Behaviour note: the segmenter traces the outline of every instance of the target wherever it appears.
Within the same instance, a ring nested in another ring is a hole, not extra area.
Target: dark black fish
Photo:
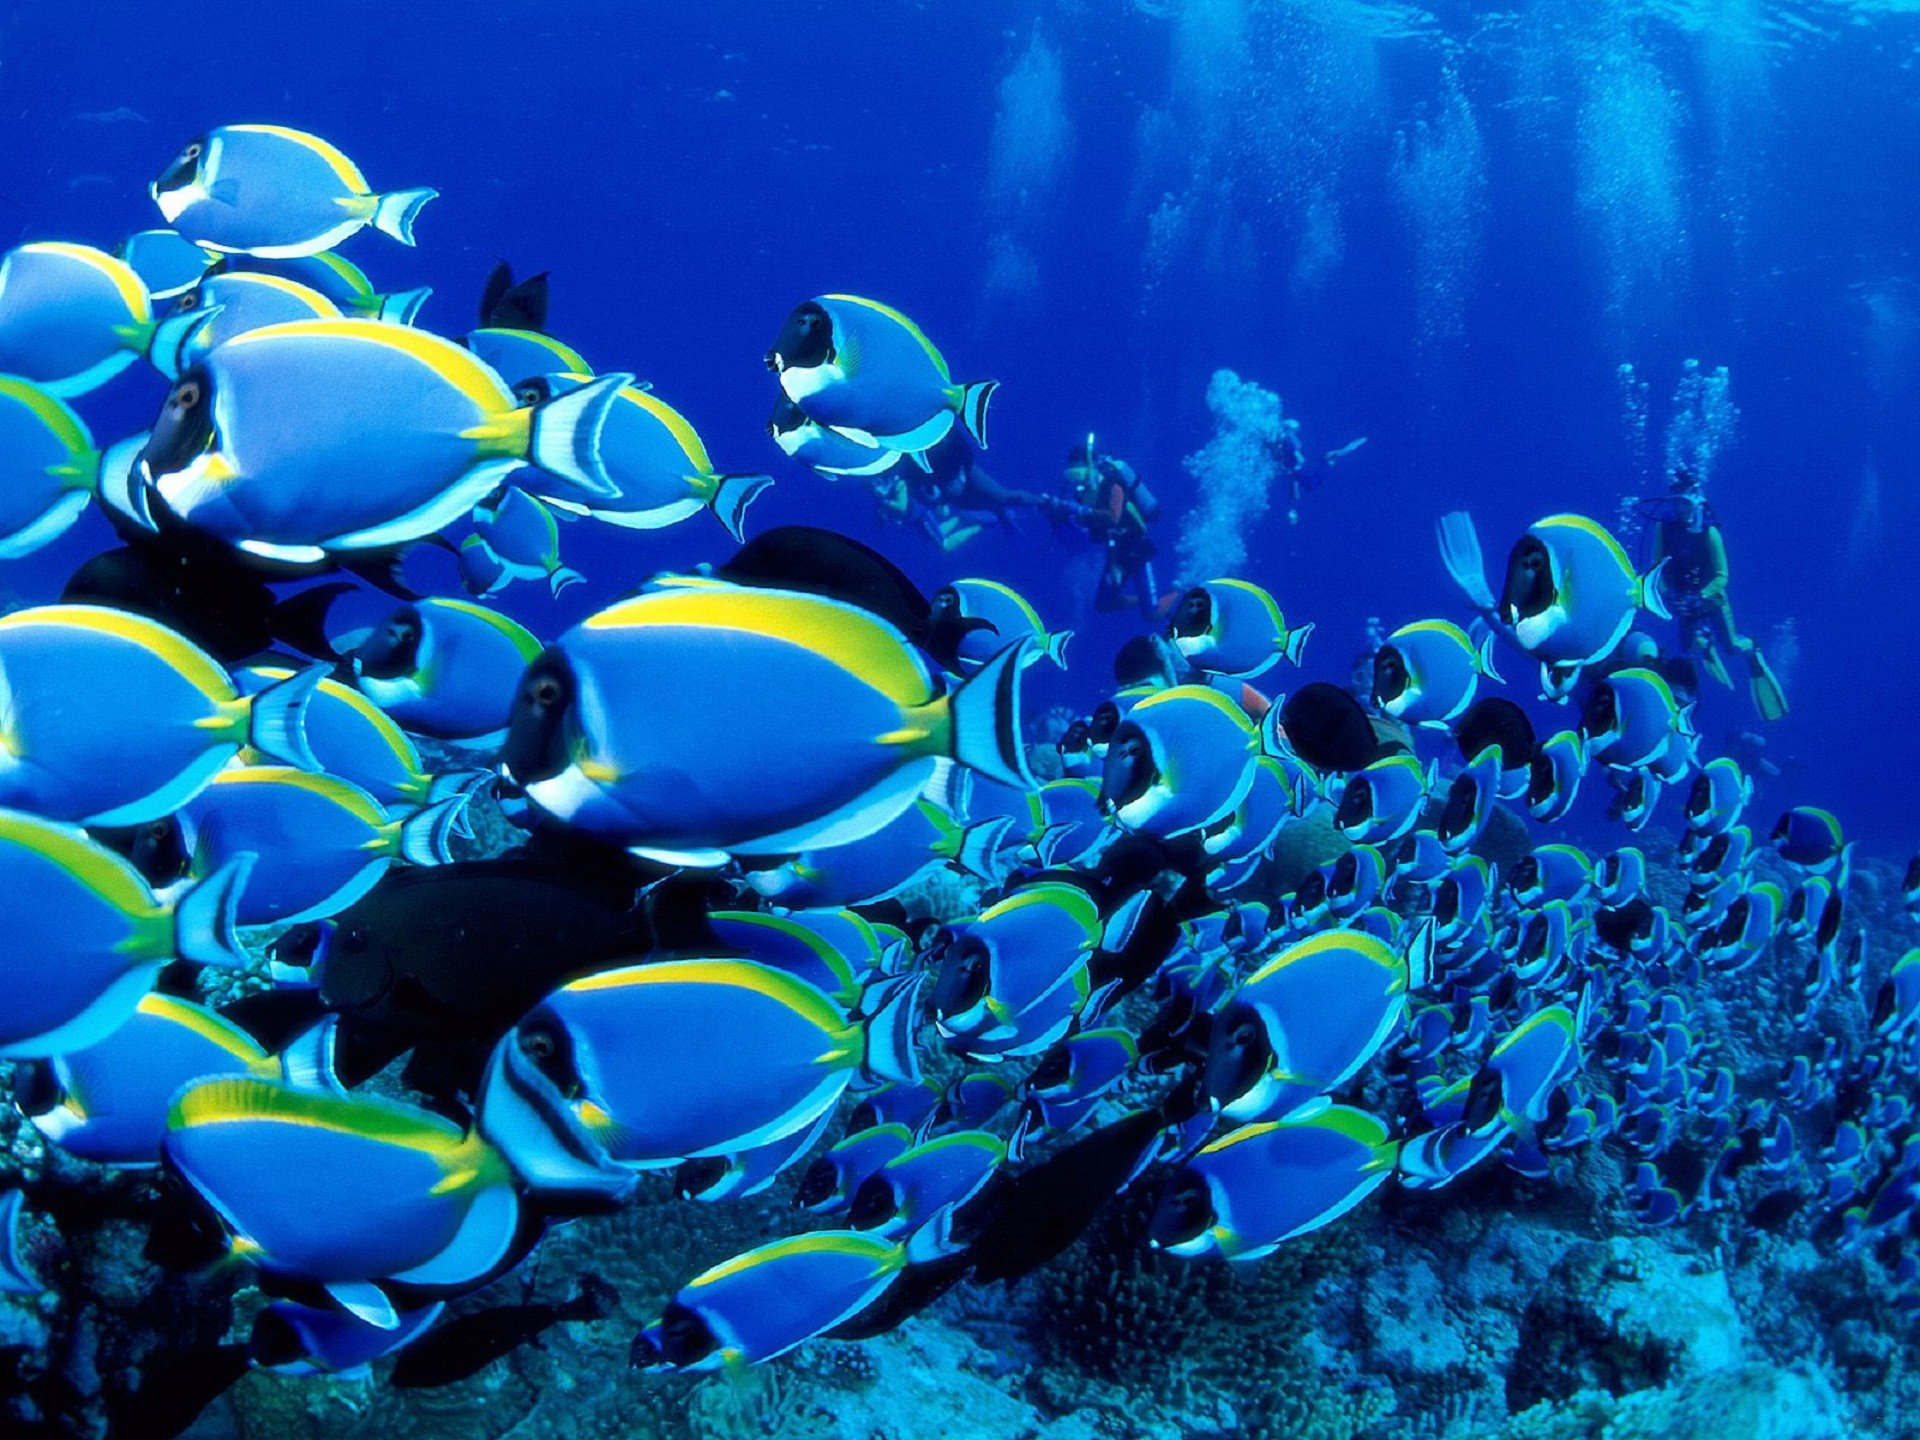
[[[334,600],[355,588],[343,581],[316,586],[282,599],[276,595],[258,570],[224,548],[210,553],[196,545],[177,552],[154,546],[122,547],[94,557],[73,574],[62,591],[62,602],[106,606],[150,618],[171,627],[227,665],[237,664],[284,645],[322,659],[333,655],[323,630],[327,612]]]
[[[548,272],[543,272],[516,282],[509,262],[500,261],[487,278],[479,306],[479,324],[481,328],[502,328],[544,333],[547,325],[549,302]]]
[[[992,1214],[971,1241],[967,1253],[972,1262],[974,1278],[981,1282],[1017,1279],[1067,1250],[1085,1231],[1106,1204],[1133,1181],[1150,1161],[1166,1120],[1158,1110],[1138,1111],[1074,1143],[1013,1179],[994,1199]]]
[[[111,1434],[129,1440],[173,1440],[189,1428],[214,1400],[231,1388],[253,1365],[250,1347],[245,1343],[223,1344],[175,1363],[143,1369],[140,1388],[111,1407]]]
[[[341,1079],[354,1084],[364,1064],[378,1068],[403,1050],[425,1044],[455,1052],[454,1074],[472,1075],[495,1040],[551,990],[577,974],[651,951],[657,936],[641,893],[650,878],[617,852],[547,857],[526,853],[431,868],[394,867],[369,894],[336,917],[327,945],[319,995],[325,1008],[341,1015]]]
[[[1381,745],[1372,722],[1363,706],[1348,690],[1328,682],[1311,682],[1289,695],[1281,705],[1280,725],[1294,753],[1317,770],[1343,772],[1361,769],[1380,754]]]
[[[1496,696],[1482,698],[1474,702],[1455,724],[1454,734],[1462,756],[1471,762],[1493,744],[1501,745],[1504,770],[1530,765],[1537,746],[1536,732],[1524,710],[1511,701]]]
[[[533,1341],[557,1322],[601,1320],[618,1301],[618,1292],[597,1275],[581,1275],[575,1296],[560,1304],[538,1303],[496,1307],[457,1317],[438,1326],[400,1352],[390,1380],[396,1388],[422,1388],[442,1386],[464,1380],[523,1345]]]

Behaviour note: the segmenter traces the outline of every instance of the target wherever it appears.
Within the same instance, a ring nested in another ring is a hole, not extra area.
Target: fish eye
[[[535,387],[523,385],[516,390],[516,399],[524,406],[532,406],[542,403],[543,398]]]
[[[200,293],[198,289],[186,291],[178,300],[175,308],[179,311],[190,311],[198,307],[200,300]]]
[[[197,159],[202,153],[203,148],[200,142],[196,141],[186,146],[182,153],[185,159]]]
[[[556,678],[548,676],[537,680],[531,689],[530,698],[535,705],[545,708],[559,704],[563,698],[562,686]]]
[[[536,1061],[551,1059],[557,1052],[558,1048],[555,1038],[550,1031],[542,1028],[523,1032],[520,1038],[520,1045],[523,1052]]]
[[[179,385],[175,390],[172,399],[172,408],[183,411],[197,408],[202,401],[203,393],[198,380],[188,380]]]

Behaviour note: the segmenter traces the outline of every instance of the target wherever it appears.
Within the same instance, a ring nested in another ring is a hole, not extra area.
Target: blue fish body
[[[522,1215],[512,1172],[503,1156],[476,1132],[467,1133],[435,1115],[375,1097],[320,1094],[261,1079],[221,1078],[191,1084],[172,1101],[164,1150],[169,1165],[211,1206],[233,1238],[235,1251],[274,1274],[329,1286],[350,1310],[377,1313],[382,1300],[372,1288],[384,1280],[422,1286],[465,1287],[489,1275],[509,1257]]]
[[[233,926],[235,899],[252,859],[236,862],[171,906],[163,906],[131,865],[77,831],[16,812],[0,811],[0,894],[34,897],[31,905],[16,907],[0,943],[0,984],[9,1000],[0,1024],[0,1056],[55,1056],[101,1043],[132,1016],[164,965],[176,958],[232,966],[243,964]]]
[[[63,399],[86,393],[105,383],[146,351],[155,333],[150,298],[138,275],[123,262],[90,247],[51,242],[22,245],[0,257],[0,373],[16,375]]]
[[[412,617],[419,630],[416,648],[400,674],[376,675],[362,653],[352,656],[359,690],[406,731],[442,739],[474,742],[498,735],[506,727],[515,689],[528,664],[540,654],[540,641],[518,623],[487,607],[452,599],[428,598],[413,603],[398,613]]]
[[[955,1211],[972,1199],[999,1171],[1007,1157],[1007,1143],[985,1132],[962,1130],[927,1139],[887,1161],[855,1194],[851,1221],[857,1227],[891,1239],[903,1239],[946,1212]]]
[[[1375,760],[1345,781],[1336,815],[1336,825],[1355,843],[1380,844],[1395,840],[1410,832],[1419,823],[1430,785],[1429,771],[1411,754],[1394,754]]]
[[[219,126],[187,144],[149,188],[166,221],[187,239],[210,250],[272,258],[312,255],[330,249],[369,224],[411,246],[412,224],[422,206],[437,194],[428,188],[375,194],[357,167],[332,145],[308,133],[269,124]]]
[[[881,1072],[882,1057],[870,1051],[868,1035],[834,1000],[800,979],[751,961],[691,959],[632,966],[588,975],[554,992],[503,1044],[522,1043],[530,1032],[565,1036],[567,1105],[615,1161],[637,1169],[664,1168],[696,1156],[732,1153],[770,1143],[810,1125],[870,1062]],[[911,994],[885,1013],[892,1058],[910,1056]]]
[[[1349,1107],[1324,1103],[1290,1119],[1241,1127],[1202,1148],[1188,1164],[1206,1185],[1215,1215],[1212,1223],[1197,1241],[1167,1247],[1182,1255],[1217,1252],[1229,1261],[1244,1262],[1264,1257],[1290,1238],[1318,1229],[1347,1213],[1393,1175],[1399,1146],[1376,1118]]]
[[[1244,679],[1256,678],[1284,658],[1298,666],[1314,626],[1307,624],[1289,629],[1274,597],[1262,588],[1240,580],[1216,579],[1190,590],[1168,631],[1174,645],[1193,667],[1208,674]],[[1193,624],[1205,609],[1205,626]],[[1204,608],[1195,597],[1195,590],[1206,597]]]
[[[790,1350],[858,1313],[879,1298],[895,1281],[910,1259],[905,1246],[859,1231],[826,1231],[770,1242],[703,1272],[676,1293],[664,1316],[641,1333],[646,1351],[636,1344],[636,1362],[646,1369],[706,1370],[763,1363]]]
[[[574,764],[525,788],[545,811],[609,840],[654,853],[714,863],[728,853],[777,854],[851,842],[870,834],[911,806],[947,754],[1030,788],[1018,746],[1018,647],[951,694],[940,694],[925,663],[905,638],[870,613],[813,595],[703,585],[657,590],[603,612],[565,634],[559,644],[581,692]]]
[[[973,668],[984,663],[1008,644],[1023,637],[1030,641],[1029,664],[1046,658],[1064,670],[1067,645],[1073,634],[1072,630],[1049,631],[1031,604],[1011,587],[995,580],[964,578],[950,582],[944,592],[952,594],[959,616],[987,621],[992,628],[971,630],[961,638],[957,651],[962,662]],[[935,597],[936,610],[941,602]]]
[[[178,298],[171,313],[181,316],[196,311],[212,312],[204,324],[192,328],[188,339],[165,356],[164,374],[173,379],[217,346],[244,333],[271,325],[301,321],[343,318],[340,310],[324,295],[297,282],[273,275],[242,273],[208,275]]]
[[[817,1214],[843,1212],[863,1183],[892,1159],[910,1149],[915,1142],[913,1128],[894,1120],[869,1126],[850,1134],[834,1145],[816,1165],[824,1177],[816,1193],[809,1191],[800,1198],[805,1208]]]
[[[151,301],[172,300],[197,285],[216,260],[216,255],[169,229],[151,229],[135,233],[119,246],[117,256],[133,270],[147,290]]]
[[[0,560],[24,557],[59,537],[80,517],[99,482],[103,458],[84,423],[66,404],[26,380],[0,375],[0,485]]]
[[[186,1084],[209,1076],[228,1075],[278,1078],[281,1066],[244,1031],[203,1007],[172,996],[148,992],[125,1022],[94,1045],[58,1056],[50,1064],[62,1098],[52,1110],[32,1117],[35,1127],[62,1150],[86,1160],[119,1167],[147,1167],[159,1164],[171,1097]]]
[[[1409,725],[1447,727],[1461,716],[1473,702],[1482,676],[1498,679],[1491,662],[1491,639],[1480,647],[1458,626],[1439,619],[1405,625],[1388,636],[1383,649],[1390,647],[1405,673],[1404,684],[1392,695],[1377,695],[1377,703],[1390,715]],[[1380,659],[1376,657],[1376,677],[1380,671]]]
[[[1232,814],[1253,784],[1253,762],[1259,752],[1259,732],[1243,710],[1214,690],[1196,686],[1180,686],[1150,694],[1128,710],[1108,751],[1101,804],[1120,828],[1167,840],[1204,827]],[[1117,771],[1116,751],[1127,747],[1144,748],[1144,755],[1135,754],[1129,771]]]
[[[1550,823],[1564,817],[1577,799],[1589,758],[1583,738],[1576,729],[1558,732],[1539,745],[1529,764],[1527,799],[1529,813],[1536,819]]]

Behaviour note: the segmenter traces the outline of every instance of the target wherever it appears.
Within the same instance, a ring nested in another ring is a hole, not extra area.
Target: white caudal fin
[[[415,188],[395,191],[377,196],[372,222],[376,228],[405,245],[412,247],[415,243],[413,228],[421,209],[440,193],[430,188]]]
[[[572,391],[557,395],[537,406],[533,412],[527,460],[537,467],[576,484],[592,494],[610,497],[620,495],[620,487],[605,468],[601,451],[602,433],[620,393],[634,378],[628,373],[606,374]]]
[[[257,859],[254,853],[246,852],[236,855],[183,895],[174,908],[175,954],[191,964],[239,970],[250,962],[237,934],[237,904]]]

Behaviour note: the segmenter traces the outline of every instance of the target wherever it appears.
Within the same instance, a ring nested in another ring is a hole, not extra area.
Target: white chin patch
[[[570,765],[566,770],[548,779],[531,783],[525,787],[528,797],[544,811],[556,819],[569,820],[592,800],[599,797],[600,789],[593,781],[587,778],[577,765]]]
[[[207,201],[209,197],[207,192],[197,181],[177,189],[156,193],[154,198],[158,207],[170,225],[176,222],[181,214],[193,205]]]
[[[1520,619],[1514,627],[1515,636],[1523,648],[1531,651],[1536,649],[1550,638],[1565,624],[1566,611],[1557,603],[1534,615]]]

